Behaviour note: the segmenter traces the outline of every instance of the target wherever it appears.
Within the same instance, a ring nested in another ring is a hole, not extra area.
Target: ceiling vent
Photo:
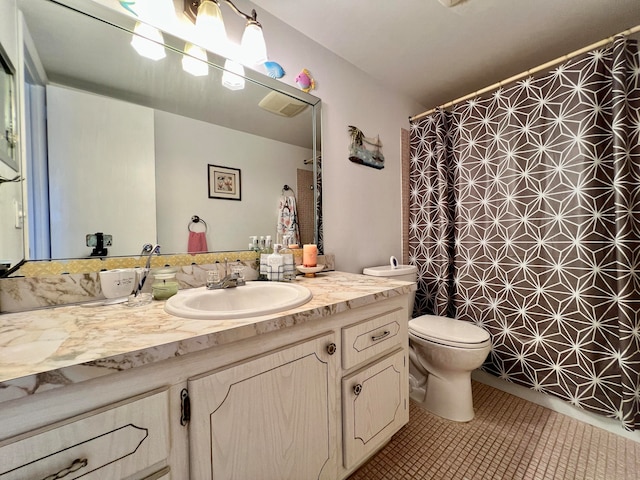
[[[307,104],[286,95],[280,93],[276,91],[272,91],[263,98],[259,103],[260,107],[268,111],[281,116],[292,117],[303,111],[307,106]]]

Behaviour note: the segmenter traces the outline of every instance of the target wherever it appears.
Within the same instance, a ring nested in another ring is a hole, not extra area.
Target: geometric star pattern
[[[410,262],[419,268],[415,316],[428,313],[446,315],[477,324],[491,333],[493,349],[482,368],[502,379],[562,398],[578,407],[618,419],[628,429],[640,428],[640,63],[636,42],[619,35],[611,46],[586,53],[545,72],[499,89],[487,98],[476,98],[456,105],[449,111],[440,110],[410,124]]]

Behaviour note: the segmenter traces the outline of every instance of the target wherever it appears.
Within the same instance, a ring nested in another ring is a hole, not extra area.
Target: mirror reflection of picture
[[[209,198],[227,199],[236,200],[241,200],[241,173],[240,169],[208,164],[208,168]]]

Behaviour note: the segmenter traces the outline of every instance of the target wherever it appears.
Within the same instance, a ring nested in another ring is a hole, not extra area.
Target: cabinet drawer
[[[132,398],[20,436],[0,443],[0,480],[13,480],[29,478],[39,479],[59,476],[69,480],[81,477],[87,479],[125,478],[165,460],[169,451],[169,424],[168,391],[163,390]]]
[[[406,341],[408,324],[406,309],[398,308],[388,312],[342,329],[342,342],[343,346],[342,359],[343,368],[347,370],[381,353],[392,349]]]
[[[405,350],[399,350],[342,380],[343,424],[343,465],[348,469],[358,464],[382,445],[409,420],[408,399],[408,373],[407,356]]]

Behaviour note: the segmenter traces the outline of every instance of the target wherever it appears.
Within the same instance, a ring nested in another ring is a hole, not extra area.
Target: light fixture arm
[[[224,0],[225,3],[239,16],[243,17],[248,23],[255,24],[260,27],[262,27],[260,23],[257,20],[257,14],[255,10],[256,9],[252,9],[251,16],[239,10],[231,0]],[[184,12],[191,21],[195,22],[196,17],[198,8],[200,4],[200,0],[184,0]],[[221,1],[217,0],[211,0],[215,3],[219,5]]]
[[[257,20],[257,14],[255,9],[252,9],[251,15],[248,15],[239,10],[231,0],[225,0],[225,4],[226,3],[233,9],[236,14],[246,19],[248,23],[253,23],[261,27],[261,25]]]

